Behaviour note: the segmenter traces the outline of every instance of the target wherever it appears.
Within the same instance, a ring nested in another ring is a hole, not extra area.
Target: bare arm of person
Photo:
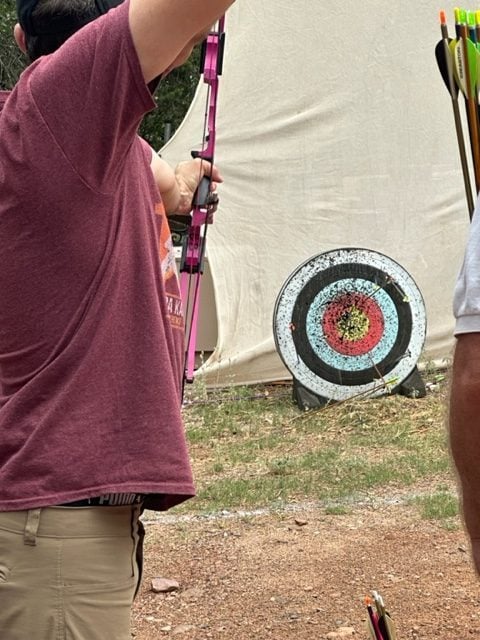
[[[131,0],[129,10],[129,21],[134,44],[139,58],[145,82],[148,83],[172,68],[181,64],[186,60],[194,45],[202,39],[211,26],[228,8],[235,0]]]
[[[456,466],[461,487],[464,519],[471,543],[473,559],[477,571],[480,575],[480,333],[469,333],[458,335],[453,364],[450,394],[450,411],[449,422],[451,451]]]
[[[152,149],[151,168],[167,214],[177,214],[188,215],[192,208],[192,200],[199,183],[204,176],[212,174],[211,190],[215,191],[218,183],[222,182],[223,180],[216,166],[211,167],[210,163],[198,159],[181,162],[174,169]]]
[[[162,199],[167,215],[173,213],[177,212],[180,202],[180,191],[179,186],[175,178],[175,173],[171,166],[165,161],[152,149],[151,169]]]

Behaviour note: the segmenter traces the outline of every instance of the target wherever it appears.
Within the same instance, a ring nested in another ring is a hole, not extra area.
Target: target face
[[[314,256],[298,268],[285,283],[277,299],[274,314],[274,333],[277,349],[284,363],[297,381],[315,394],[333,400],[342,400],[353,396],[365,394],[376,396],[388,393],[406,379],[414,369],[424,345],[426,332],[426,316],[423,298],[411,276],[397,263],[384,255],[366,249],[344,248]]]

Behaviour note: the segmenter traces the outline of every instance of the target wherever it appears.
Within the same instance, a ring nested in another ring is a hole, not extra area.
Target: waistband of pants
[[[33,528],[37,537],[68,538],[99,537],[123,537],[131,534],[132,521],[141,514],[142,505],[127,505],[105,509],[94,506],[77,509],[66,508],[59,506],[11,512],[0,512],[0,529],[23,535],[27,528]]]
[[[131,493],[111,493],[103,495],[70,502],[57,505],[63,507],[78,507],[101,506],[109,507],[116,506],[123,506],[141,504],[145,498],[145,494]]]

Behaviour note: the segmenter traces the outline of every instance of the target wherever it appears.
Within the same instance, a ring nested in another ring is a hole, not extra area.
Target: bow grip
[[[193,205],[200,208],[205,209],[207,208],[210,191],[210,184],[211,182],[209,177],[204,176],[201,180],[194,195],[193,200]]]

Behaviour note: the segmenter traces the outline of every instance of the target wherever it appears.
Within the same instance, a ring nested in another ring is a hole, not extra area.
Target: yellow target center
[[[363,339],[368,333],[370,325],[370,321],[367,315],[362,310],[354,306],[343,313],[337,324],[337,329],[340,336],[343,340],[354,341]]]

